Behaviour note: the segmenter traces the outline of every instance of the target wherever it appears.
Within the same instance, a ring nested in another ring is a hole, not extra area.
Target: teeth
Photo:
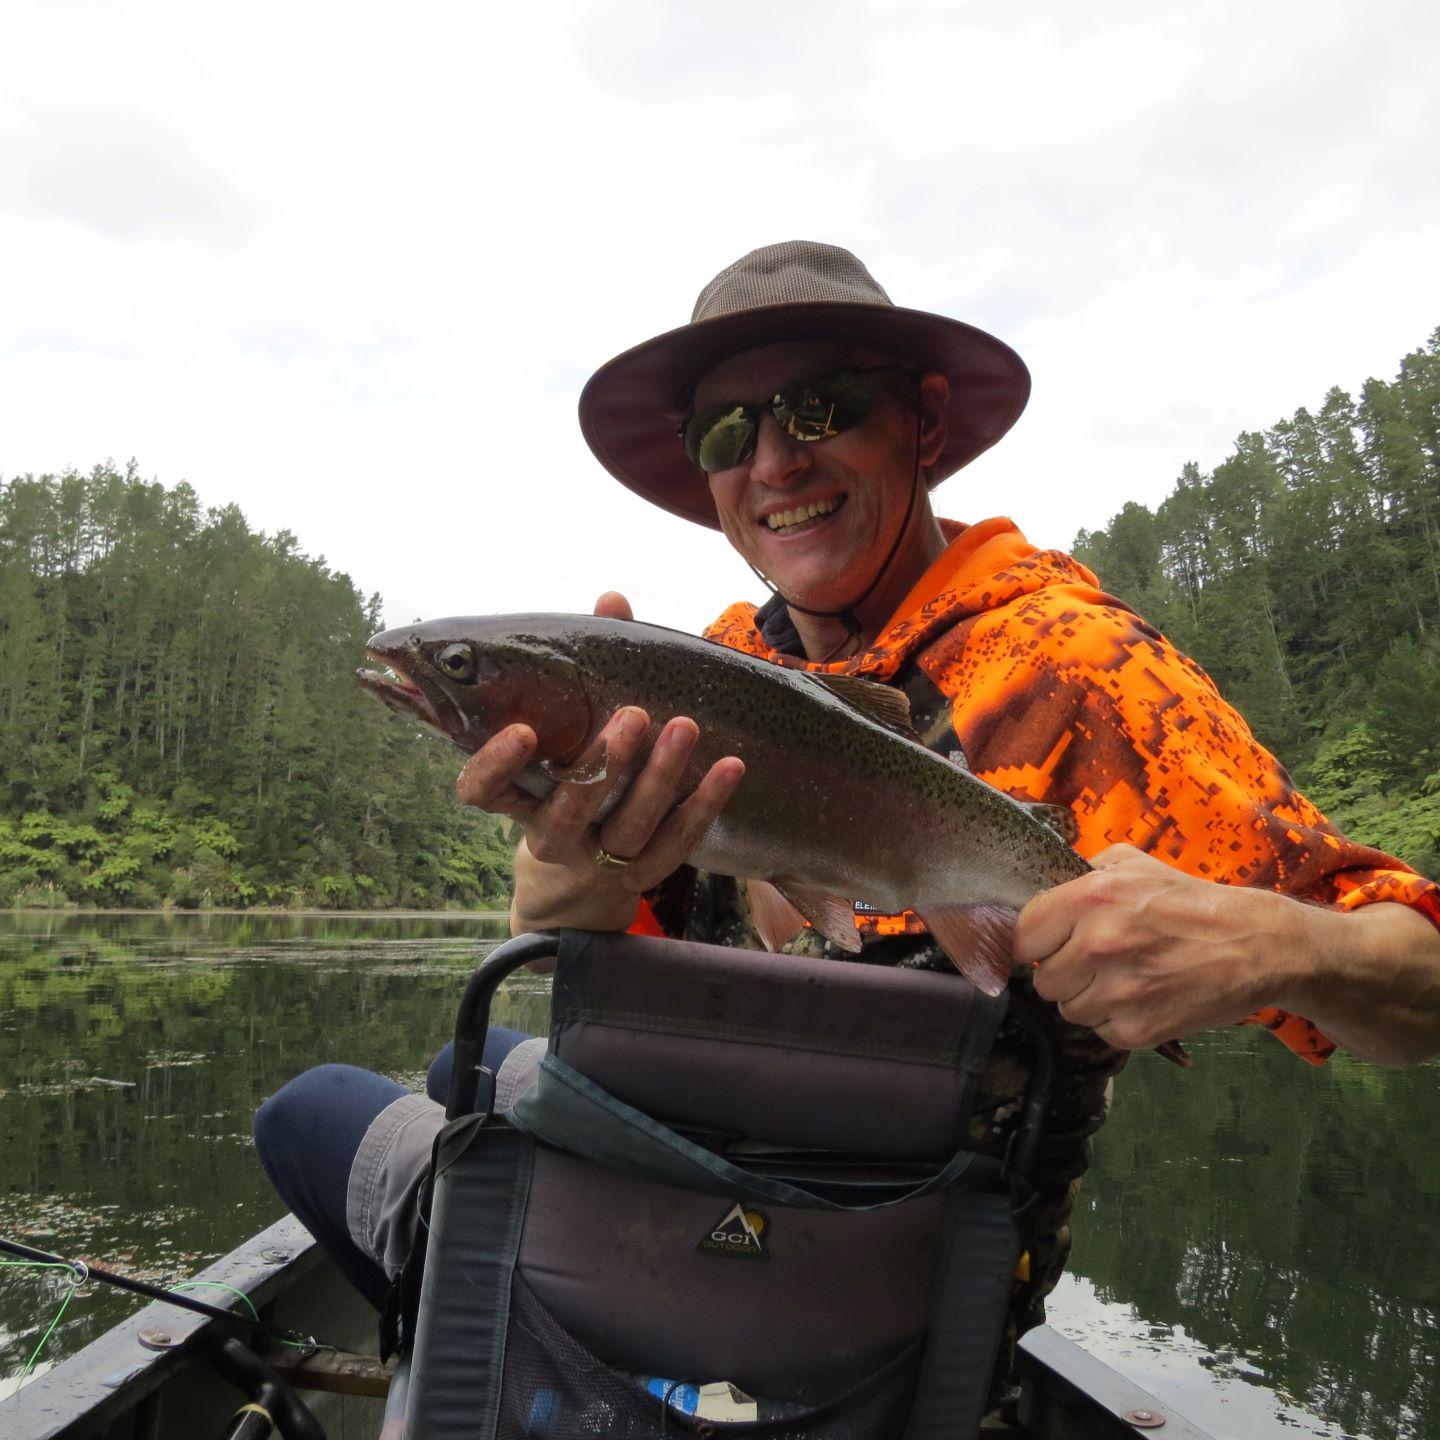
[[[772,531],[799,525],[815,517],[831,513],[838,508],[840,502],[839,497],[811,503],[789,511],[769,514],[765,519]]]

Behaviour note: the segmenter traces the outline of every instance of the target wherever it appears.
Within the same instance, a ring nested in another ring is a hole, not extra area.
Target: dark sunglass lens
[[[839,434],[859,423],[869,411],[873,402],[872,392],[865,378],[853,372],[837,372],[833,374],[801,382],[778,393],[773,402],[776,417],[791,437],[804,442],[823,440]]]
[[[726,470],[742,463],[753,452],[757,424],[747,406],[731,405],[708,411],[694,417],[686,429],[686,449],[691,461],[707,474]]]

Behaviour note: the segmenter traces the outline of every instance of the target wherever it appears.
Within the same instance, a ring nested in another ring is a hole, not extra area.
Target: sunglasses
[[[841,369],[794,382],[778,391],[768,402],[757,404],[731,402],[707,408],[686,419],[679,430],[688,457],[703,473],[714,473],[741,465],[754,453],[762,413],[769,411],[788,437],[803,443],[815,443],[837,436],[863,422],[883,392],[872,377],[888,372],[910,373],[903,366],[887,366]]]

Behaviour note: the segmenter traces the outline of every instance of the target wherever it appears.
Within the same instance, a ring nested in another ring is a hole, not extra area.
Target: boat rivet
[[[170,1331],[156,1328],[151,1328],[140,1331],[138,1337],[139,1343],[145,1348],[157,1351],[167,1350],[179,1343],[176,1338]]]
[[[1133,1409],[1125,1412],[1123,1418],[1129,1423],[1138,1428],[1145,1429],[1160,1428],[1166,1424],[1165,1417],[1149,1409]]]
[[[261,1251],[261,1259],[270,1264],[282,1264],[287,1262],[292,1258],[290,1250],[277,1247],[267,1247]]]

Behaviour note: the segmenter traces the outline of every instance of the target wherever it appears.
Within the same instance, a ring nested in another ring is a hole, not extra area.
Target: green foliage
[[[365,639],[377,626],[379,597],[364,599],[349,580],[301,553],[293,536],[256,534],[234,506],[203,512],[189,486],[165,489],[104,465],[87,475],[27,476],[0,483],[0,905],[438,907],[502,905],[509,891],[511,854],[493,820],[459,808],[453,794],[454,759],[359,694],[351,677]]]
[[[1394,382],[1367,381],[1358,404],[1342,390],[1331,390],[1316,413],[1303,409],[1266,432],[1242,434],[1234,453],[1207,475],[1187,464],[1172,493],[1154,512],[1130,503],[1102,530],[1080,532],[1074,549],[1107,587],[1152,621],[1207,669],[1261,738],[1295,770],[1302,786],[1341,828],[1433,875],[1440,867],[1435,776],[1440,770],[1440,330],[1405,360]]]

